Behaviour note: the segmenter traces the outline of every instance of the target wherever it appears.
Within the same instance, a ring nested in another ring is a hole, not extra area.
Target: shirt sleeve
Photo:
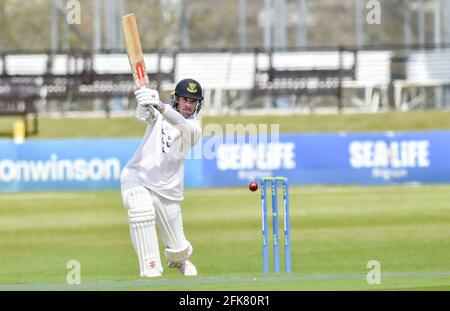
[[[171,106],[166,104],[164,110],[162,114],[165,119],[173,126],[175,127],[182,133],[183,139],[186,142],[191,146],[195,145],[195,143],[199,140],[201,133],[201,129],[199,124],[197,120],[188,120],[184,118],[181,114],[174,110]]]

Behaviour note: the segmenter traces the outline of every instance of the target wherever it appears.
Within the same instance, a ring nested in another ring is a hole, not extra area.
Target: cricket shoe
[[[197,270],[194,264],[188,260],[187,260],[178,267],[178,268],[182,275],[187,276],[197,276]]]

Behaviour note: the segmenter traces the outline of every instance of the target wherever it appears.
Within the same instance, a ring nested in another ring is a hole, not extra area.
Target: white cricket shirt
[[[194,118],[190,119],[186,119],[169,105],[165,105],[165,111],[161,114],[157,112],[158,118],[154,121],[150,121],[148,125],[144,136],[139,147],[133,156],[121,172],[121,183],[130,181],[137,182],[147,188],[170,200],[179,201],[183,200],[184,180],[184,161],[190,150],[200,138],[201,134],[200,121]]]

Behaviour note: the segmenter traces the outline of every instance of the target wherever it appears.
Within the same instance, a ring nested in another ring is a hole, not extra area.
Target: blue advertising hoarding
[[[120,173],[139,145],[140,139],[130,138],[132,139],[91,139],[69,140],[36,140],[18,144],[6,140],[0,141],[0,191],[38,191],[97,189],[110,189],[119,188]],[[199,187],[201,183],[201,164],[199,160],[189,160],[190,164],[186,166],[186,175],[191,177],[185,183],[185,187]]]
[[[427,132],[369,133],[296,134],[280,135],[278,142],[273,141],[250,143],[221,143],[217,140],[214,148],[216,158],[203,160],[203,183],[204,187],[245,185],[250,181],[266,176],[283,176],[289,178],[290,184],[390,184],[413,183],[450,183],[450,131],[431,131]]]
[[[8,140],[0,140],[0,191],[9,191],[7,192],[19,191],[18,184],[14,182],[10,182],[9,176],[5,176],[5,174],[11,174],[6,167],[12,167],[17,161],[17,155],[18,151],[17,149],[17,145],[12,142],[14,141]]]
[[[422,132],[370,133],[288,134],[282,135],[275,141],[269,139],[230,139],[219,136],[205,138],[195,147],[185,165],[185,188],[234,186],[245,185],[250,181],[267,176],[283,176],[289,178],[290,184],[351,184],[370,185],[421,183],[450,183],[450,131],[427,131]],[[39,191],[95,189],[118,189],[120,172],[137,148],[140,142],[139,138],[121,139],[40,140],[29,141],[17,145],[9,140],[0,140],[0,191]]]

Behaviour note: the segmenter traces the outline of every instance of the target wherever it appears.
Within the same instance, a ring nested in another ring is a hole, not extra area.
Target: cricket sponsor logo
[[[149,263],[149,267],[154,269],[155,268],[157,267],[157,264],[155,260],[151,260]]]
[[[242,124],[238,123],[225,125],[225,132],[221,125],[212,123],[206,125],[203,129],[203,135],[208,138],[204,141],[201,136],[199,143],[203,148],[194,150],[193,154],[189,155],[189,158],[211,160],[215,159],[219,163],[218,168],[222,170],[233,169],[239,169],[239,165],[250,166],[255,166],[248,163],[248,158],[241,160],[235,159],[237,151],[238,156],[245,156],[242,152],[251,151],[251,154],[247,155],[252,159],[262,159],[257,163],[261,163],[264,156],[260,154],[256,155],[254,151],[265,153],[269,147],[269,153],[275,147],[283,144],[279,144],[279,124],[269,124]],[[236,160],[242,164],[235,165]],[[230,152],[231,159],[226,155]],[[273,152],[278,152],[275,156],[281,151],[276,150]],[[265,166],[263,164],[256,166]]]
[[[144,78],[145,74],[145,68],[143,62],[141,62],[136,65],[136,71],[137,79],[142,80]]]
[[[138,82],[140,86],[144,86],[144,85],[148,84],[148,80],[146,74],[146,70],[144,61],[141,61],[137,63],[136,66],[134,74],[135,74],[135,78]]]
[[[13,161],[9,159],[0,160],[0,182],[10,182],[14,181],[31,182],[42,182],[75,181],[79,182],[86,181],[98,181],[119,180],[121,168],[120,160],[116,158],[109,158],[103,159],[99,158],[85,159],[81,158],[75,159],[59,159],[57,155],[53,153],[48,160],[24,161],[26,160]]]
[[[412,169],[421,168],[425,169],[429,167],[431,163],[430,158],[430,142],[426,140],[393,141],[387,142],[379,139],[378,141],[354,141],[349,144],[349,162],[352,168],[357,169],[371,169],[372,177],[387,180],[399,178],[403,178],[408,176],[408,169]]]
[[[216,167],[217,171],[236,171],[236,176],[238,180],[253,180],[272,175],[273,171],[278,170],[292,170],[296,168],[295,142],[280,142],[279,135],[279,124],[269,124],[249,124],[245,125],[241,124],[227,124],[225,127],[225,135],[223,135],[221,127],[205,128],[205,133],[215,137],[215,139],[208,140],[203,146],[203,155],[206,160],[215,159]]]
[[[255,145],[249,144],[223,144],[217,147],[217,168],[222,171],[229,170],[251,170],[266,171],[282,169],[286,169],[290,170],[295,169],[296,165],[295,156],[295,143],[279,143],[260,143]]]

